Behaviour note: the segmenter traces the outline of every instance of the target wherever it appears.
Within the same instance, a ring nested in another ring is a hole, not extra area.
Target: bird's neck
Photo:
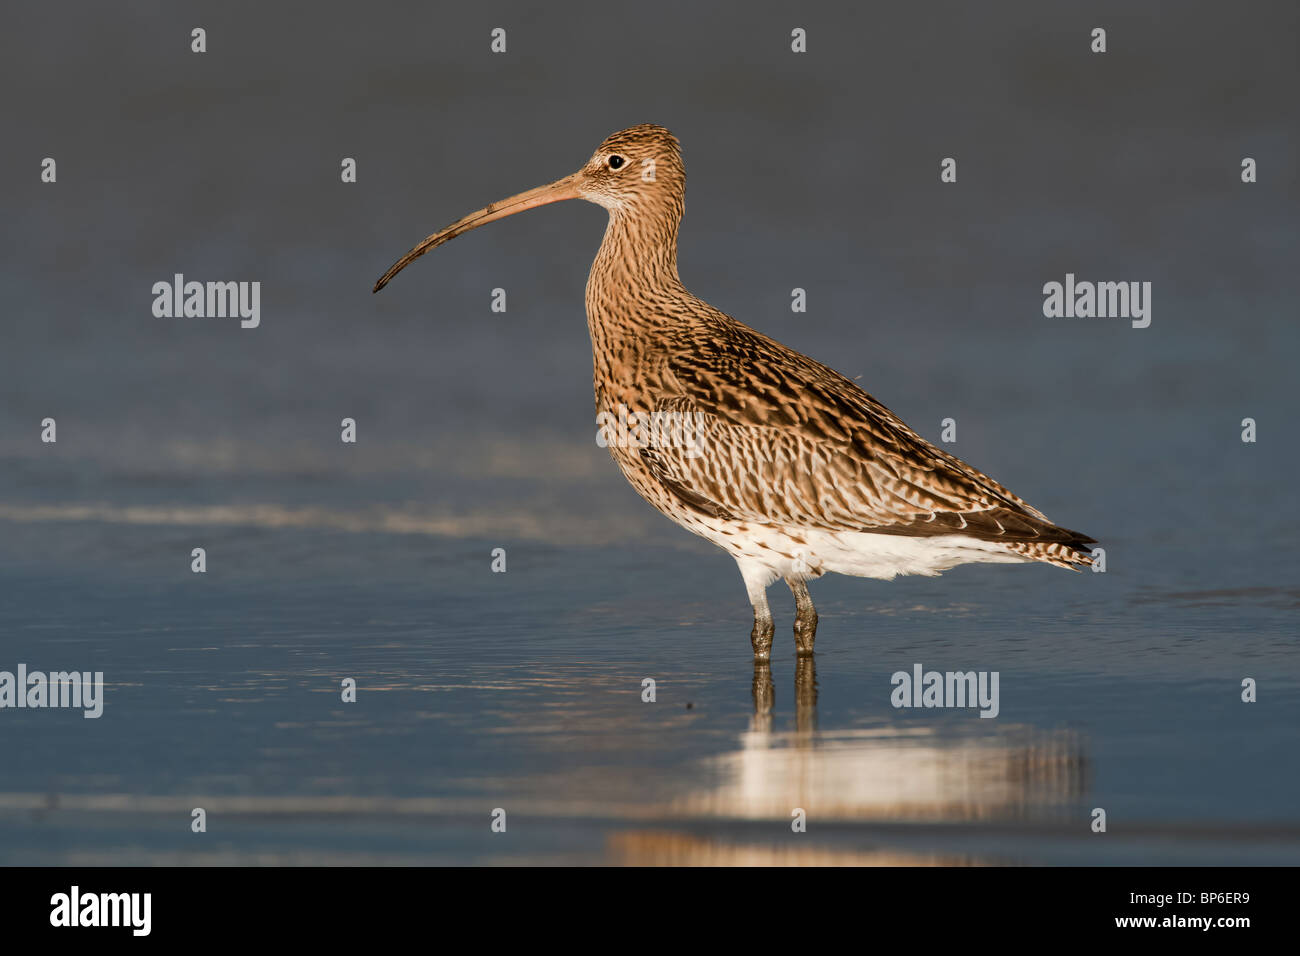
[[[610,410],[621,404],[638,409],[646,402],[643,379],[651,373],[666,333],[689,317],[691,310],[684,306],[692,300],[678,277],[676,261],[677,232],[681,214],[680,203],[658,215],[637,215],[618,210],[611,211],[608,228],[591,270],[586,290],[586,308],[593,353],[594,382],[598,409]]]
[[[593,344],[597,344],[598,332],[643,329],[671,319],[665,312],[667,303],[686,294],[678,275],[676,257],[680,212],[668,209],[658,216],[612,209],[606,232],[590,272],[586,293],[586,303]]]

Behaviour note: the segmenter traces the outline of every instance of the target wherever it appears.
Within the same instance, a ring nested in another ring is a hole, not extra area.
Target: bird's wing
[[[987,476],[922,439],[888,409],[842,375],[730,319],[727,324],[684,331],[663,362],[667,396],[656,410],[682,416],[684,441],[657,441],[641,451],[648,468],[687,504],[704,511],[758,523],[910,535],[964,534],[988,540],[1087,543],[1093,539],[1053,525],[1045,516]]]

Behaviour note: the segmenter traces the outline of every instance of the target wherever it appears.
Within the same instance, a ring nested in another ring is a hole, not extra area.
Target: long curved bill
[[[462,234],[480,226],[542,205],[565,200],[580,198],[577,189],[577,173],[543,186],[535,188],[489,205],[464,217],[440,231],[429,236],[398,260],[375,284],[373,292],[377,293],[399,272],[414,260],[434,248]]]

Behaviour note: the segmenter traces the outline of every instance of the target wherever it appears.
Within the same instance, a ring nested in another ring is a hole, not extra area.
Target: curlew
[[[774,627],[765,591],[778,577],[786,581],[796,602],[795,639],[799,656],[812,654],[818,617],[806,584],[828,572],[887,579],[903,574],[933,575],[968,562],[1042,562],[1076,570],[1091,563],[1090,537],[1058,526],[991,478],[923,439],[850,379],[729,317],[691,294],[680,281],[676,261],[678,230],[684,209],[685,175],[678,140],[662,126],[640,125],[609,135],[583,167],[562,179],[486,206],[423,240],[393,265],[373,287],[377,293],[405,266],[431,249],[479,226],[547,203],[584,198],[607,209],[609,223],[586,284],[586,308],[593,355],[596,412],[656,425],[635,430],[636,439],[609,442],[614,461],[638,493],[670,519],[724,549],[736,559],[753,610],[752,647],[756,661],[769,660]]]

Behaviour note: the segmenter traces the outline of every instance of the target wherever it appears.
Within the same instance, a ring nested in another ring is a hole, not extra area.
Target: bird
[[[987,475],[927,441],[848,377],[770,338],[689,293],[678,276],[677,245],[687,183],[679,140],[664,127],[644,123],[610,134],[579,170],[561,179],[485,206],[427,237],[394,263],[373,287],[377,293],[418,256],[479,226],[551,203],[582,198],[608,210],[608,224],[586,284],[585,303],[593,357],[593,381],[598,421],[620,421],[607,444],[614,461],[637,493],[671,520],[727,551],[736,561],[754,614],[750,638],[755,664],[770,661],[774,627],[766,590],[781,577],[795,600],[795,655],[813,655],[818,618],[807,584],[829,572],[886,580],[908,574],[933,576],[960,564],[1041,562],[1076,571],[1093,564],[1095,538],[1061,527]]]

